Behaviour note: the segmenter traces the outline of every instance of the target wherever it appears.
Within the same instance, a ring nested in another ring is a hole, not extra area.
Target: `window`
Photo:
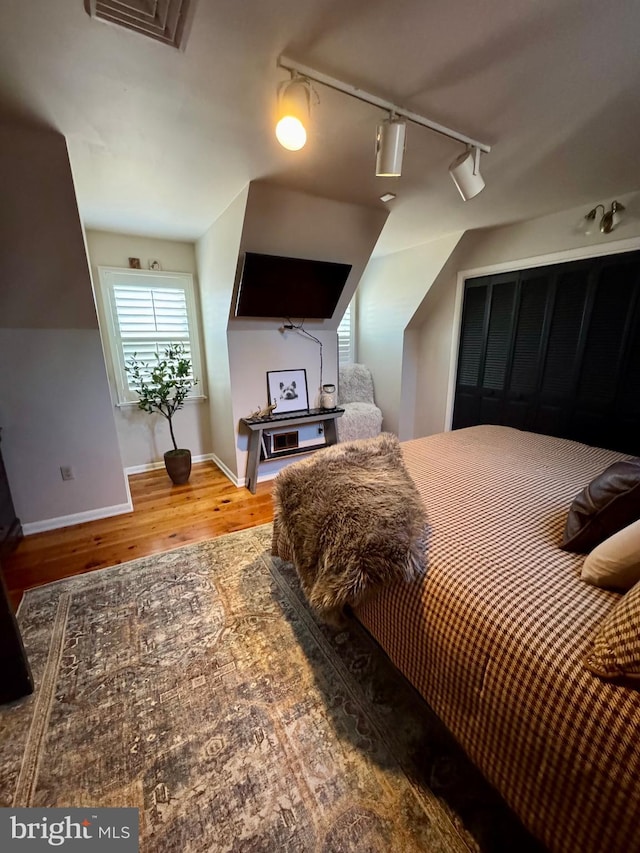
[[[355,349],[354,345],[355,335],[355,298],[349,304],[341,321],[338,327],[338,361],[340,365],[351,363],[355,360]]]
[[[201,380],[201,365],[198,340],[193,278],[190,274],[99,267],[100,290],[119,403],[136,402],[137,394],[130,387],[125,363],[135,353],[139,359],[155,362],[155,354],[163,355],[166,345],[173,343],[182,343],[191,359],[194,376]],[[200,393],[197,388],[192,397]]]

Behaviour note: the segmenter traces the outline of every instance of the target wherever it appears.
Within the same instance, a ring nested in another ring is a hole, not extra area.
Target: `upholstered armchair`
[[[339,442],[365,438],[371,438],[380,434],[382,425],[382,411],[375,405],[373,382],[369,369],[364,364],[347,364],[339,368],[338,405],[345,410],[343,415],[337,419],[337,433]]]

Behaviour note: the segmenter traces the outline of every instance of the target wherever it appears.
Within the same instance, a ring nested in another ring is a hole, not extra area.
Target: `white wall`
[[[359,283],[388,215],[386,208],[357,205],[286,189],[270,183],[258,181],[250,184],[240,250],[352,264],[352,268],[332,319],[320,323],[318,327],[335,330]],[[253,320],[233,320],[231,328],[235,329],[256,327]]]
[[[368,264],[358,290],[357,311],[358,340],[357,345],[358,360],[368,366],[373,375],[376,402],[383,412],[383,429],[397,433],[402,440],[413,436],[413,412],[417,389],[416,382],[415,359],[405,359],[405,347],[413,351],[418,343],[415,338],[405,341],[405,329],[447,259],[460,239],[460,232],[419,246],[372,260]]]
[[[205,350],[208,367],[208,390],[213,456],[219,466],[234,482],[238,483],[238,465],[236,451],[237,419],[234,414],[233,408],[229,350],[227,338],[227,328],[243,223],[248,192],[248,185],[198,242],[196,247],[203,321]]]
[[[142,268],[147,268],[151,259],[159,260],[163,271],[192,273],[197,293],[196,258],[194,243],[163,240],[87,229],[86,237],[94,285],[97,291],[99,284],[98,266],[128,267],[128,257],[139,257]],[[172,447],[167,420],[159,414],[150,415],[131,405],[117,406],[117,393],[111,358],[108,354],[108,342],[105,334],[103,341],[113,409],[122,461],[126,469],[141,470],[148,466],[162,463],[164,452]],[[186,401],[184,408],[174,416],[174,432],[179,446],[189,448],[194,458],[210,455],[212,449],[210,436],[209,407],[204,401]],[[206,361],[203,353],[203,376],[199,377],[198,393],[207,396]],[[97,299],[101,327],[106,328],[101,302]],[[202,327],[199,335],[202,341]]]
[[[194,246],[88,230],[87,241],[96,283],[98,265],[127,266],[129,257],[139,257],[143,266],[156,257],[165,269],[197,272],[202,319],[202,339],[207,370],[203,390],[209,399],[206,406],[187,405],[177,416],[176,427],[182,434],[181,442],[195,454],[210,453],[222,470],[237,484],[244,484],[248,435],[240,426],[240,419],[267,403],[266,371],[301,367],[307,370],[310,406],[320,405],[319,344],[292,331],[284,335],[277,331],[281,320],[236,319],[231,308],[239,257],[245,250],[352,263],[352,271],[333,319],[305,323],[305,328],[323,342],[324,382],[337,382],[337,326],[366,265],[388,214],[386,209],[363,207],[287,190],[265,182],[255,182],[247,186]],[[164,423],[158,422],[155,429],[148,415],[131,407],[116,409],[119,441],[127,468],[160,458],[164,448]],[[282,461],[261,466],[260,474],[263,479],[287,463]],[[113,402],[117,401],[112,380]]]
[[[465,234],[430,290],[410,324],[410,329],[419,336],[417,375],[417,404],[415,414],[414,435],[432,434],[446,428],[450,411],[450,397],[454,379],[461,299],[461,271],[472,271],[476,276],[498,265],[513,269],[601,254],[611,250],[640,248],[640,193],[630,195],[621,195],[617,198],[626,205],[627,211],[621,225],[608,235],[598,232],[587,236],[577,227],[590,205],[529,221]]]
[[[2,451],[17,512],[27,532],[114,513],[130,509],[128,484],[123,474],[99,334],[87,260],[65,140],[56,132],[17,126],[0,128],[0,178],[3,218],[0,236],[0,422],[3,429]],[[63,483],[58,466],[72,465],[76,479]]]
[[[322,342],[324,366],[323,382],[337,383],[337,326],[362,274],[388,215],[387,209],[350,204],[293,191],[265,182],[254,182],[248,186],[240,246],[235,242],[233,229],[226,231],[226,223],[216,224],[226,236],[223,270],[216,280],[215,288],[219,296],[218,311],[227,306],[228,328],[227,332],[231,397],[231,415],[234,432],[235,458],[227,471],[237,483],[245,483],[248,431],[240,427],[240,419],[268,403],[266,373],[271,370],[304,368],[307,372],[310,407],[319,405],[319,344],[295,332],[279,333],[280,319],[237,319],[232,316],[231,303],[238,255],[246,251],[351,263],[352,270],[332,319],[305,323],[305,328]],[[280,460],[260,465],[259,480],[269,477],[291,461]],[[239,206],[227,212],[228,224],[236,224],[240,210]],[[204,270],[200,263],[200,274],[204,285]],[[236,254],[229,279],[233,250]]]
[[[83,520],[75,516],[85,513],[101,516],[130,510],[128,492],[123,486],[123,472],[114,442],[113,418],[104,375],[104,366],[98,330],[24,329],[0,329],[0,359],[13,365],[11,371],[0,371],[0,393],[3,433],[3,450],[16,512],[23,523],[35,529],[44,529]],[[73,467],[75,478],[70,481],[62,481],[60,469],[63,465]],[[14,354],[9,363],[3,357],[9,353]],[[57,518],[59,523],[42,524]]]
[[[265,322],[261,331],[239,330],[229,336],[229,350],[231,369],[231,387],[233,391],[233,418],[237,428],[241,417],[247,417],[257,409],[266,405],[268,397],[266,372],[273,370],[305,369],[307,373],[308,394],[310,407],[319,407],[320,369],[320,348],[318,344],[294,331],[278,332],[279,322]],[[318,328],[309,323],[305,326],[323,344],[323,382],[337,383],[337,345],[335,332]],[[240,482],[244,482],[249,434],[247,430],[237,430],[237,462]],[[264,463],[260,466],[258,479],[268,479],[292,461],[284,459]]]

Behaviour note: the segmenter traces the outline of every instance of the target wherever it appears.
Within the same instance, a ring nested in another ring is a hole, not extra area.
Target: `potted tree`
[[[179,485],[188,482],[191,469],[191,450],[177,447],[172,420],[175,413],[183,407],[185,399],[198,380],[191,376],[191,361],[183,344],[177,343],[166,346],[163,358],[156,353],[156,363],[152,365],[145,361],[138,359],[136,352],[126,363],[131,386],[139,396],[138,407],[149,414],[158,412],[167,419],[174,448],[164,453],[164,459],[166,470],[174,484]]]

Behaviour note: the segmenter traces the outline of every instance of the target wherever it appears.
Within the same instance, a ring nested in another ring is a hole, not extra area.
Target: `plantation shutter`
[[[339,365],[347,364],[354,361],[353,344],[352,313],[352,304],[350,303],[347,308],[343,317],[338,327],[338,357]]]
[[[162,355],[166,346],[173,343],[183,343],[187,356],[191,359],[191,351],[185,290],[181,289],[167,288],[120,286],[116,284],[113,288],[113,299],[124,361],[134,356],[144,361],[154,363],[156,355]]]
[[[191,274],[99,267],[102,298],[108,322],[109,342],[120,403],[135,402],[139,397],[130,386],[127,363],[133,356],[153,367],[157,357],[162,358],[168,345],[181,344],[192,365],[191,380],[200,378],[200,362],[193,280]]]

